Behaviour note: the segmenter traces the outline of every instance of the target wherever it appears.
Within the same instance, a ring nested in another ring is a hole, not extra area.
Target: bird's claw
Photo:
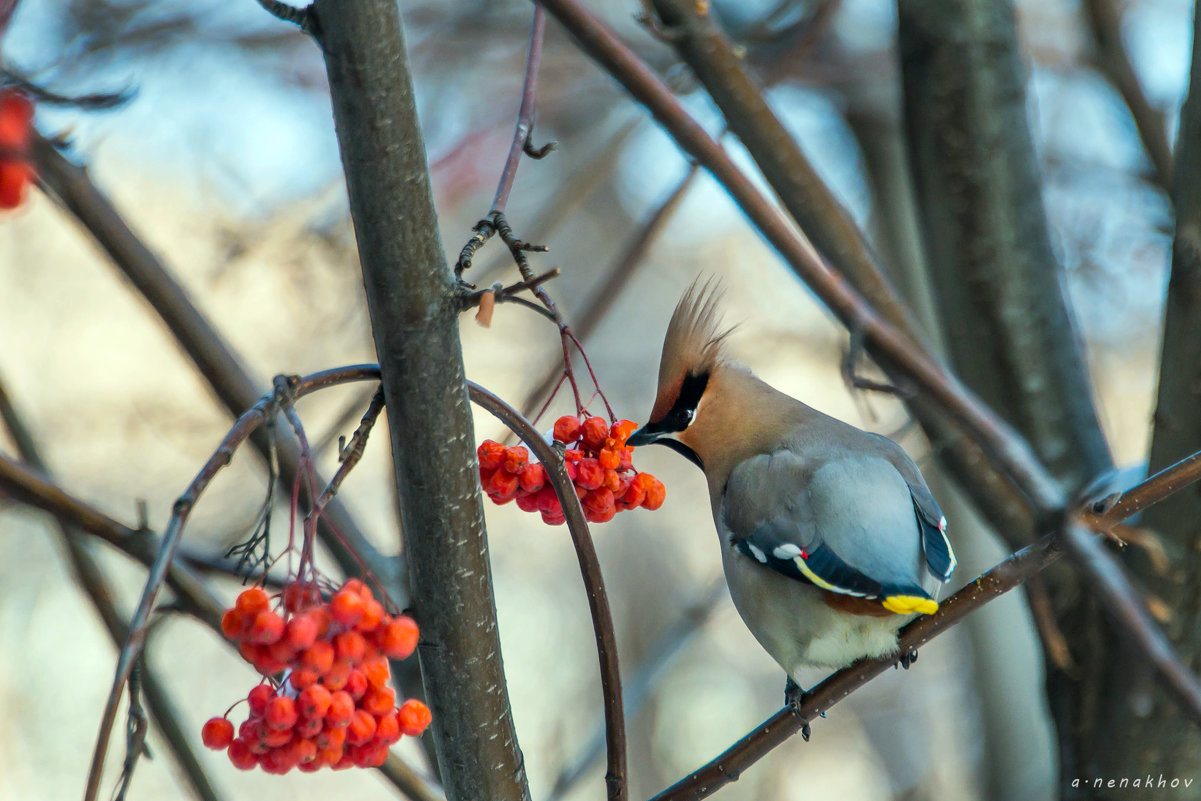
[[[915,648],[904,652],[898,657],[897,662],[902,668],[908,670],[912,664],[916,662],[918,658],[918,652]]]
[[[803,718],[802,707],[806,692],[794,681],[789,676],[785,689],[785,705],[795,715],[803,721],[800,732],[803,739],[808,742],[811,735],[811,729],[809,721]]]

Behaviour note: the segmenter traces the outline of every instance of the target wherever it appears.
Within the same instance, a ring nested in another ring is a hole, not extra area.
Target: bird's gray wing
[[[899,472],[909,488],[922,536],[922,546],[928,569],[938,580],[945,583],[949,579],[957,564],[953,549],[946,535],[947,521],[935,499],[928,488],[917,466],[897,443],[883,435],[873,434],[880,447],[880,451]]]
[[[875,599],[909,599],[884,605],[897,611],[925,611],[935,605],[922,586],[925,557],[913,497],[905,480],[888,460],[873,456],[852,456],[815,463],[786,450],[749,459],[733,470],[724,492],[721,510],[722,521],[734,545],[743,554],[780,573],[836,593]]]

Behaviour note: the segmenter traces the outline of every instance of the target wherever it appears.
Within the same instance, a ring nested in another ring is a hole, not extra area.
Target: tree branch
[[[1115,0],[1085,0],[1084,12],[1093,36],[1096,49],[1095,65],[1110,81],[1122,96],[1131,114],[1137,132],[1151,165],[1155,181],[1165,193],[1172,195],[1172,153],[1162,111],[1152,106],[1145,93],[1122,39],[1122,11]]]
[[[624,801],[628,798],[626,738],[622,688],[614,626],[600,565],[586,520],[573,484],[566,471],[563,459],[522,415],[498,397],[473,382],[468,382],[469,395],[473,401],[494,415],[523,440],[543,465],[560,501],[580,566],[594,629],[600,667],[608,760],[606,783],[610,801]]]
[[[418,652],[434,719],[432,727],[447,798],[527,801],[529,794],[524,766],[513,725],[502,664],[472,429],[457,323],[458,295],[439,237],[398,7],[394,0],[364,0],[352,4],[331,0],[319,0],[311,7],[321,28],[332,102],[374,338],[380,358],[411,585],[411,601],[424,636]]]
[[[258,401],[262,384],[251,376],[242,362],[152,251],[142,242],[88,177],[86,170],[69,162],[49,140],[34,134],[32,152],[39,181],[97,241],[120,270],[156,312],[230,415],[236,418]],[[351,576],[358,571],[357,553],[376,575],[386,581],[396,578],[392,564],[378,553],[342,504],[335,499],[325,512],[332,526],[323,522],[319,529],[322,539],[344,573]],[[283,485],[291,486],[299,466],[299,453],[294,443],[284,441],[278,450]],[[257,432],[252,442],[264,459],[271,459],[268,437]],[[333,533],[336,528],[350,545],[343,545]]]
[[[698,123],[681,107],[667,87],[631,51],[576,0],[539,0],[569,31],[583,49],[645,106],[677,143],[722,183],[743,211],[794,270],[845,325],[862,327],[866,342],[873,344],[875,353],[912,381],[980,446],[987,459],[1009,481],[1018,486],[1036,517],[1054,516],[1065,502],[1057,484],[1013,429],[985,407],[954,378],[932,360],[911,338],[888,322],[835,272],[830,268],[808,239],[786,222]]]
[[[491,208],[491,212],[504,212],[518,167],[523,153],[528,153],[533,132],[537,75],[540,63],[545,26],[545,11],[538,5],[534,11],[520,105],[514,135]],[[537,158],[541,158],[554,148],[553,142],[546,145],[546,151],[534,151]]]

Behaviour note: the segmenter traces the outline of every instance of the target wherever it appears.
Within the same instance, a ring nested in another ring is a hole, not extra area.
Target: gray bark
[[[1154,431],[1148,472],[1153,473],[1201,449],[1201,38],[1196,35],[1201,18],[1194,21],[1194,39],[1189,93],[1182,110],[1173,193],[1177,216],[1171,271],[1166,304]],[[1158,574],[1145,559],[1134,562],[1145,584],[1172,608],[1172,617],[1164,627],[1181,657],[1195,669],[1201,660],[1201,488],[1195,484],[1149,508],[1140,522],[1159,535],[1173,567],[1167,576]],[[1130,720],[1122,739],[1140,744],[1139,749],[1121,748],[1116,743],[1102,742],[1103,758],[1112,763],[1117,774],[1201,777],[1201,733],[1179,713],[1177,705],[1158,688],[1153,688],[1149,669],[1141,662],[1127,663],[1132,689],[1123,700]]]
[[[411,597],[422,633],[419,657],[434,719],[433,728],[447,799],[529,799],[526,776],[512,721],[501,657],[487,544],[457,322],[457,296],[439,236],[396,0],[364,0],[354,3],[320,0],[313,7],[315,29],[324,47],[338,137],[345,170],[372,326],[382,371],[410,573]]]

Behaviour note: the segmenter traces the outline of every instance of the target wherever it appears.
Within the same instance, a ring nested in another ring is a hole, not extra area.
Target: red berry
[[[369,685],[373,687],[381,687],[386,686],[390,677],[390,668],[386,659],[378,658],[362,663],[358,669],[364,675],[367,680]]]
[[[477,456],[481,470],[494,470],[498,468],[504,460],[505,456],[505,447],[500,443],[490,440],[485,440],[477,450]]]
[[[323,718],[328,710],[332,699],[332,694],[325,686],[313,683],[300,692],[297,698],[297,703],[300,714],[307,718]]]
[[[611,426],[609,436],[615,440],[617,447],[623,447],[631,434],[638,428],[638,424],[628,420],[621,420],[616,422]]]
[[[583,422],[581,428],[581,440],[588,449],[595,452],[599,450],[608,436],[610,427],[602,417],[590,417]]]
[[[234,728],[232,723],[224,717],[214,717],[207,721],[202,728],[202,742],[208,748],[216,750],[222,750],[228,747],[234,739]]]
[[[326,725],[330,728],[341,728],[349,725],[355,711],[355,701],[347,692],[340,690],[332,693],[330,705],[325,716]]]
[[[615,469],[606,469],[604,472],[604,478],[602,486],[608,489],[616,494],[619,489],[623,489],[623,481]]]
[[[280,640],[284,632],[285,624],[282,618],[274,612],[269,610],[263,610],[256,614],[246,634],[247,641],[262,645],[269,645]]]
[[[589,522],[598,523],[610,522],[617,513],[617,506],[610,506],[599,510],[585,509],[585,517]]]
[[[573,416],[563,416],[558,419],[554,425],[553,430],[553,436],[555,440],[569,445],[579,439],[581,426],[579,419]]]
[[[285,639],[295,651],[302,651],[313,645],[317,638],[318,623],[308,615],[302,614],[292,618],[286,625]]]
[[[245,620],[243,616],[236,608],[228,609],[223,615],[221,622],[222,633],[229,639],[234,640],[239,639],[242,634]]]
[[[345,587],[336,593],[330,603],[330,609],[331,615],[336,622],[344,626],[350,627],[355,625],[362,616],[364,611],[365,604],[359,593]]]
[[[333,644],[325,640],[319,640],[307,648],[301,656],[301,663],[303,667],[313,670],[319,675],[324,675],[331,669],[335,660],[335,650]]]
[[[353,667],[348,662],[342,661],[336,661],[332,666],[323,676],[322,682],[326,687],[332,691],[342,690],[345,686],[351,671]]]
[[[373,715],[365,710],[359,709],[353,713],[347,733],[347,743],[354,745],[360,745],[368,741],[375,735],[376,721]]]
[[[534,493],[539,491],[546,484],[547,478],[545,469],[540,463],[529,463],[524,467],[519,475],[519,482],[521,489],[528,493]]]
[[[533,512],[538,511],[537,495],[526,493],[520,494],[514,499],[516,504],[523,512]]]
[[[517,493],[520,487],[518,476],[502,468],[497,470],[482,484],[483,488],[494,499],[511,500]]]
[[[369,685],[368,681],[364,674],[358,669],[354,669],[350,671],[344,690],[356,701],[363,697]]]
[[[264,720],[269,728],[279,731],[290,729],[297,723],[298,715],[294,701],[290,698],[277,696],[268,703],[264,716]]]
[[[363,615],[355,625],[356,630],[363,632],[370,632],[375,630],[381,622],[385,614],[383,606],[377,601],[373,599],[365,602]]]
[[[416,699],[407,699],[397,712],[398,721],[403,734],[407,736],[420,736],[432,721],[432,715],[427,705]]]
[[[294,729],[296,736],[302,738],[314,738],[322,731],[324,724],[322,717],[302,717],[298,722]]]
[[[262,729],[263,733],[263,742],[270,748],[279,748],[291,741],[293,734],[293,728],[278,729],[274,729],[264,724]]]
[[[250,712],[253,717],[262,717],[265,713],[268,703],[277,695],[270,685],[266,684],[258,684],[248,694],[247,699]]]
[[[561,509],[558,513],[543,511],[541,514],[544,523],[548,525],[563,525],[565,522],[565,516]]]
[[[646,496],[642,503],[643,507],[649,510],[656,510],[661,507],[665,499],[665,488],[662,482],[652,476],[652,484],[646,491]]]
[[[233,740],[230,744],[227,752],[229,760],[237,769],[245,771],[253,769],[258,763],[258,756],[250,750],[249,744],[241,740]]]
[[[289,683],[296,691],[301,691],[315,684],[320,678],[316,672],[310,669],[305,668],[293,669],[289,677]]]
[[[529,455],[528,450],[523,446],[514,446],[506,449],[505,456],[502,466],[505,471],[515,475],[520,473],[528,463]]]
[[[282,636],[279,640],[269,645],[261,647],[266,649],[272,659],[286,665],[291,663],[294,659],[296,655],[296,651],[292,647]]]
[[[339,661],[346,661],[353,666],[361,662],[366,653],[366,642],[362,634],[356,631],[346,631],[336,636],[334,640],[335,653]]]
[[[405,659],[415,650],[419,637],[419,630],[415,621],[410,617],[402,615],[389,621],[381,628],[377,638],[380,649],[384,655],[392,659]]]
[[[396,711],[391,711],[378,719],[375,736],[376,740],[386,745],[390,745],[400,740],[401,734],[399,723]]]
[[[341,748],[345,742],[346,734],[346,727],[332,727],[327,725],[321,732],[316,735],[315,741],[319,749],[323,749]]]
[[[607,470],[616,470],[620,464],[620,456],[616,449],[607,447],[601,449],[598,455],[598,460],[601,466]]]
[[[395,707],[395,691],[390,688],[370,687],[362,697],[361,707],[377,717],[385,715]]]
[[[577,487],[587,490],[593,490],[603,485],[604,477],[604,470],[596,459],[586,457],[579,462],[575,483]]]
[[[252,620],[258,613],[269,609],[270,599],[266,592],[261,587],[251,587],[241,592],[235,601],[235,608],[244,616]]]

